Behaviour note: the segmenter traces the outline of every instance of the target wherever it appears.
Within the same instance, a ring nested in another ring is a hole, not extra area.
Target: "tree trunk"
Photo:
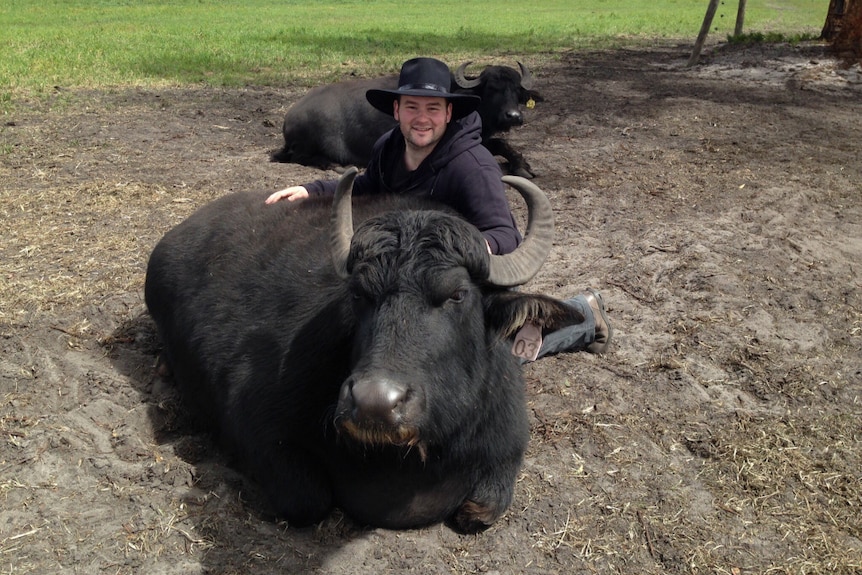
[[[832,48],[840,56],[852,59],[857,59],[862,58],[862,0],[843,0],[843,13],[840,19],[837,31],[832,39]],[[827,18],[827,26],[829,21]]]
[[[830,0],[825,23],[821,33],[820,39],[828,41],[832,41],[837,35],[841,28],[845,12],[845,0]]]

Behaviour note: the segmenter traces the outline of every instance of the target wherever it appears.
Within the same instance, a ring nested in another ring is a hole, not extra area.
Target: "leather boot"
[[[606,314],[604,302],[600,293],[591,288],[586,290],[584,296],[593,312],[595,323],[595,340],[585,348],[588,352],[596,354],[605,353],[611,340],[613,331]]]

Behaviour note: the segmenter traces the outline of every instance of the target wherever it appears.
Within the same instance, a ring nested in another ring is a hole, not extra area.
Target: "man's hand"
[[[309,195],[307,189],[302,186],[292,186],[273,193],[265,200],[265,204],[272,204],[286,198],[289,201],[295,201],[307,198]]]

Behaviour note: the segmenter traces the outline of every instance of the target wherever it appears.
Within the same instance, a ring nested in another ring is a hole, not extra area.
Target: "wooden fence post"
[[[746,4],[746,0],[739,0],[736,23],[735,22],[734,36],[741,36],[743,32],[743,27],[745,15]]]
[[[702,26],[694,47],[693,51],[689,60],[686,66],[692,66],[697,63],[704,42],[707,36],[720,0],[710,0]]]

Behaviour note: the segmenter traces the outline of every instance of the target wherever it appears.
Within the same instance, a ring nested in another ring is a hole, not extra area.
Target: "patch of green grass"
[[[740,45],[745,44],[784,43],[796,44],[817,39],[819,34],[808,33],[798,34],[787,34],[780,32],[753,32],[736,35],[729,35],[726,40],[731,44],[736,44]]]
[[[567,50],[647,44],[658,39],[695,39],[705,11],[705,0],[665,0],[656,3],[639,0],[537,0],[529,2],[506,0],[438,0],[432,4],[419,0],[247,0],[241,3],[218,0],[44,0],[38,2],[7,0],[0,5],[0,89],[43,93],[55,87],[101,87],[113,85],[172,85],[202,83],[217,85],[320,83],[352,73],[362,75],[396,71],[403,60],[419,54],[437,56],[449,62],[531,56]],[[745,29],[786,34],[813,33],[822,26],[826,10],[823,0],[786,0],[780,4],[749,0]],[[722,36],[732,32],[737,2],[726,0],[719,10],[712,33]]]
[[[11,106],[12,100],[12,94],[9,90],[5,90],[0,93],[0,115],[6,111]]]

